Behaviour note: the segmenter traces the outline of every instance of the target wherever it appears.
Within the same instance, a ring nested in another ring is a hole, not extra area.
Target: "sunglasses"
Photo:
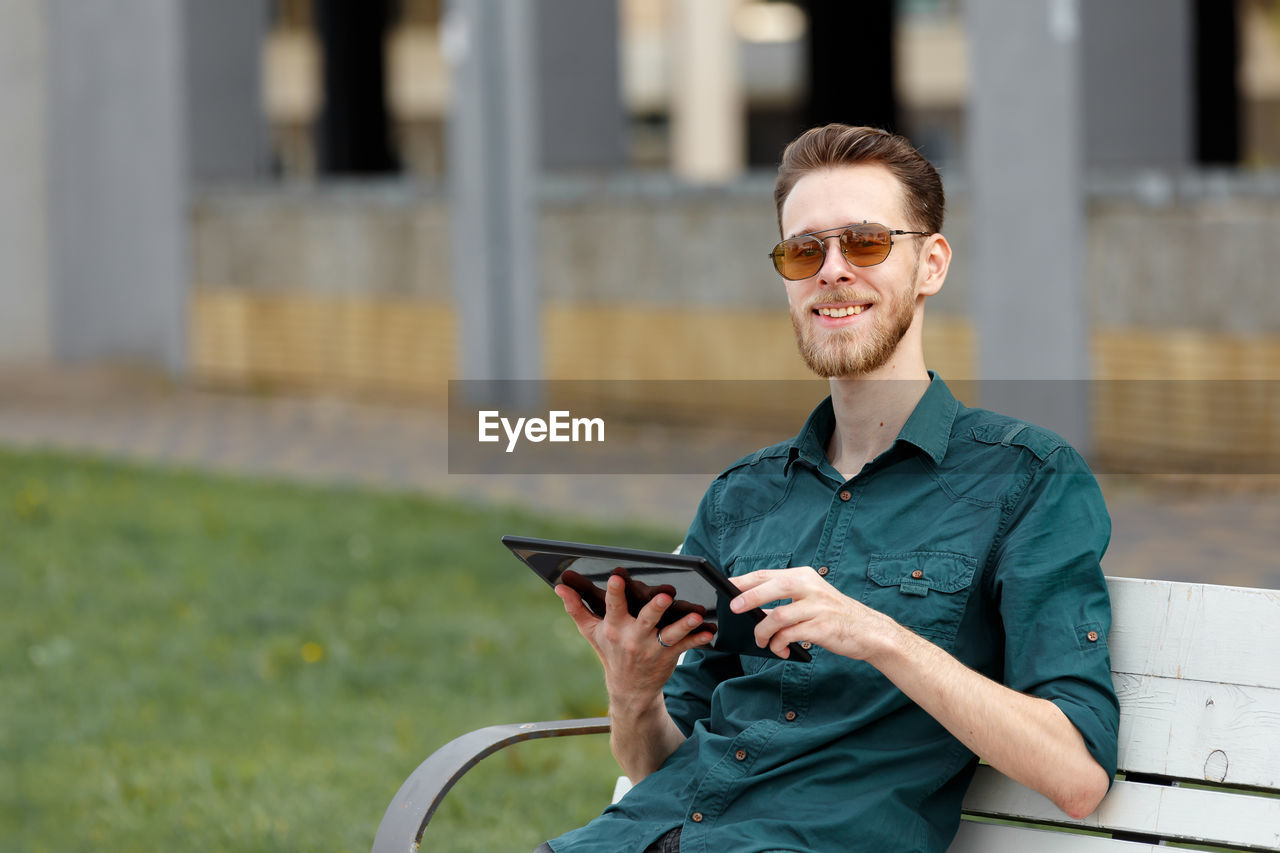
[[[775,269],[785,279],[795,281],[811,277],[821,269],[826,259],[826,240],[838,235],[842,256],[853,266],[864,267],[881,264],[889,255],[893,245],[893,236],[916,235],[928,236],[930,232],[889,229],[882,224],[865,222],[799,235],[779,242],[770,253]]]

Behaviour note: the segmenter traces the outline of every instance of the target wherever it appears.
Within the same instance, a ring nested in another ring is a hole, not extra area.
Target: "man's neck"
[[[923,365],[902,378],[830,379],[835,425],[827,447],[827,455],[832,465],[847,479],[852,478],[868,463],[890,447],[927,389],[930,379]]]

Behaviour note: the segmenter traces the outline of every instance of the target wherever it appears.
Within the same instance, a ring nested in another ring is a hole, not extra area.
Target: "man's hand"
[[[628,610],[623,577],[610,576],[605,594],[605,617],[597,617],[586,606],[577,592],[563,584],[554,588],[583,637],[591,644],[603,665],[612,723],[611,741],[615,757],[633,783],[657,769],[685,738],[666,712],[661,689],[673,672],[680,653],[710,643],[713,633],[697,630],[704,620],[695,612],[658,631],[657,623],[674,601],[666,592],[656,595],[633,618]]]
[[[557,585],[555,590],[582,635],[591,645],[601,660],[611,700],[626,700],[641,697],[647,699],[659,692],[674,670],[677,659],[684,651],[708,643],[713,635],[695,630],[704,622],[700,614],[690,614],[658,632],[657,625],[662,616],[673,604],[673,597],[665,592],[657,593],[634,618],[629,614],[626,596],[626,580],[616,575],[609,578],[604,598],[605,618],[597,617],[587,608],[578,592],[566,585]]]
[[[789,656],[788,643],[807,641],[849,658],[867,660],[884,647],[884,643],[895,630],[903,630],[893,619],[843,594],[823,578],[811,567],[761,570],[730,579],[744,593],[731,601],[731,609],[738,614],[776,600],[791,599],[790,603],[766,610],[766,618],[755,627],[757,646],[769,648],[782,659]]]

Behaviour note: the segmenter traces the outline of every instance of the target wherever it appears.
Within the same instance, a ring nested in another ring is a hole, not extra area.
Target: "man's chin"
[[[857,378],[866,374],[865,359],[859,357],[859,354],[807,347],[800,345],[800,354],[802,359],[811,372],[824,379],[842,378],[840,379]]]
[[[810,370],[823,379],[855,379],[865,377],[889,361],[896,350],[896,343],[891,346],[868,346],[866,342],[854,340],[852,335],[829,336],[821,342],[806,341],[797,335],[797,345],[802,359]]]

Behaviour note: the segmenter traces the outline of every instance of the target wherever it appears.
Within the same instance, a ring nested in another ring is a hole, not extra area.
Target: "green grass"
[[[551,592],[511,557],[497,537],[510,532],[666,549],[679,537],[674,531],[599,526],[418,497],[180,473],[67,456],[0,452],[0,848],[8,850],[368,850],[378,821],[400,782],[432,750],[465,731],[487,724],[603,714],[605,699],[598,664]],[[521,745],[486,760],[453,791],[424,837],[424,850],[527,852],[543,840],[588,820],[606,804],[617,771],[602,736]]]

